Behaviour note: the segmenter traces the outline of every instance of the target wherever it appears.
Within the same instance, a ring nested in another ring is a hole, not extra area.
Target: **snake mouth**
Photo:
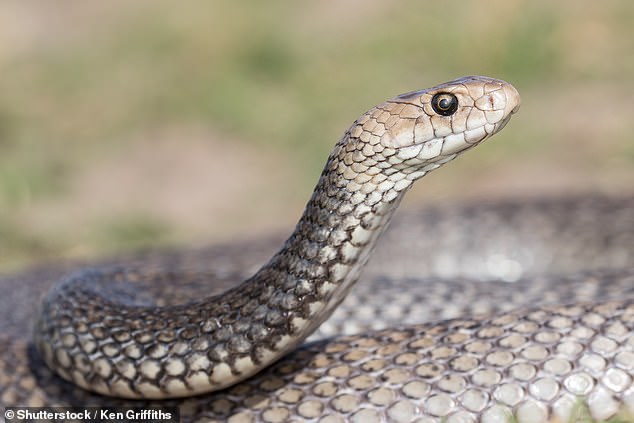
[[[500,131],[507,125],[511,118],[512,114],[517,113],[515,112],[519,109],[519,105],[518,105],[511,111],[509,115],[496,125],[496,127],[494,133],[496,133]]]
[[[495,131],[496,133],[502,130],[508,123],[511,119],[512,115],[516,113],[519,110],[520,106],[519,104],[513,108],[507,117],[500,122],[497,127]]]

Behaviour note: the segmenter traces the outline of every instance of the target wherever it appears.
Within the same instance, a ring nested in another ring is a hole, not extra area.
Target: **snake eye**
[[[449,116],[455,113],[458,107],[458,100],[456,96],[452,94],[448,93],[438,93],[433,96],[431,101],[431,105],[434,111],[440,115],[445,116]]]

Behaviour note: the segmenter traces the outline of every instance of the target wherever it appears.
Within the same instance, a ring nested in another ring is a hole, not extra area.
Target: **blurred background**
[[[627,0],[596,2],[572,0],[475,0],[455,2],[369,0],[188,2],[111,0],[107,2],[4,0],[0,8],[0,271],[14,270],[32,263],[67,258],[90,258],[145,248],[206,245],[232,239],[249,239],[280,230],[288,231],[300,214],[332,145],[360,114],[388,97],[469,74],[483,74],[508,80],[518,88],[524,100],[521,111],[501,135],[418,184],[405,201],[404,208],[494,198],[568,194],[572,192],[632,193],[634,182],[634,2]]]

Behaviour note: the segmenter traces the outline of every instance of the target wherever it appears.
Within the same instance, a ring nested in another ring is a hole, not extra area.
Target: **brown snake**
[[[45,362],[59,375],[88,390],[115,397],[156,399],[187,397],[226,388],[252,376],[300,345],[334,310],[355,283],[377,239],[411,183],[502,129],[519,106],[519,94],[509,83],[484,77],[466,77],[428,89],[397,96],[374,108],[355,121],[332,152],[307,208],[292,235],[270,261],[244,282],[218,295],[204,296],[181,305],[166,299],[154,301],[147,291],[187,282],[202,285],[205,271],[156,270],[150,265],[107,266],[69,273],[48,294],[36,329],[35,344]],[[593,412],[600,417],[613,415],[621,404],[632,404],[634,306],[629,300],[543,307],[525,312],[501,312],[489,318],[452,320],[433,325],[410,326],[311,344],[269,370],[275,377],[253,378],[219,393],[180,401],[183,415],[192,420],[197,418],[276,421],[307,420],[410,421],[417,417],[455,421],[493,421],[509,412],[521,416],[563,415],[570,410],[571,397],[586,396]],[[631,273],[595,276],[608,278],[625,287],[632,284]],[[70,395],[89,403],[123,403],[82,393]],[[54,377],[36,365],[40,385],[56,383]],[[5,363],[11,364],[21,346],[7,346]],[[19,405],[18,389],[6,389],[1,393]],[[513,262],[493,267],[506,269],[501,276],[513,276]],[[42,404],[55,403],[55,393],[43,395]],[[0,367],[0,379],[10,372]]]

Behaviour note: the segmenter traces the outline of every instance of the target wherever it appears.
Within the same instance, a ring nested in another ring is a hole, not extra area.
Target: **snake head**
[[[453,159],[459,154],[471,148],[502,129],[513,114],[519,109],[520,99],[518,91],[510,84],[501,80],[479,76],[467,76],[430,88],[411,92],[394,97],[368,111],[351,126],[342,140],[338,149],[334,152],[339,174],[349,181],[348,191],[356,191],[357,185],[366,185],[369,176],[379,184],[385,181],[386,177],[394,182],[392,190],[401,191],[409,186],[412,182]]]
[[[479,76],[467,76],[427,89],[406,93],[387,101],[384,106],[393,107],[403,119],[399,124],[391,127],[381,141],[387,147],[399,148],[423,145],[429,149],[435,148],[439,150],[437,155],[446,155],[461,151],[481,141],[499,131],[519,108],[520,98],[518,91],[510,84],[501,80]]]

